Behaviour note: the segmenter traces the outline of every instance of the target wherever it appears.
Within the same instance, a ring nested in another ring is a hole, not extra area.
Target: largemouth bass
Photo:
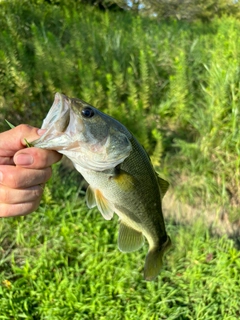
[[[149,244],[149,248],[144,267],[144,278],[149,281],[155,279],[161,269],[163,254],[171,245],[170,237],[166,233],[162,209],[162,198],[168,189],[168,183],[159,177],[154,170],[149,157],[145,150],[130,132],[121,123],[90,105],[80,99],[70,98],[61,94],[57,93],[53,104],[42,124],[42,129],[48,129],[39,139],[31,143],[36,147],[54,150],[67,156],[89,184],[86,194],[86,201],[89,208],[97,206],[102,215],[106,220],[110,220],[115,212],[120,220],[118,242],[119,249],[123,252],[131,252],[141,248],[145,237]]]

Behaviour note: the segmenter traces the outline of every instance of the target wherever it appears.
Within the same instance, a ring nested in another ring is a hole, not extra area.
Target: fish
[[[166,231],[162,208],[162,199],[170,184],[160,177],[155,171],[148,155],[144,148],[127,128],[117,120],[106,114],[82,100],[75,98],[71,98],[56,92],[54,102],[42,124],[42,129],[46,129],[45,133],[38,139],[30,143],[35,147],[54,150],[64,155],[71,160],[76,170],[80,172],[89,185],[86,191],[86,203],[89,208],[97,207],[104,219],[111,220],[115,212],[119,218],[118,248],[123,252],[132,252],[140,249],[143,245],[146,238],[149,245],[149,249],[145,259],[144,272],[144,280],[153,281],[158,275],[163,263],[163,255],[171,247],[171,240]]]

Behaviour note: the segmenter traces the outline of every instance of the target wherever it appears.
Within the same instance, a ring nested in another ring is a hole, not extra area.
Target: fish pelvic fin
[[[104,197],[100,190],[96,189],[95,192],[95,197],[97,206],[103,217],[107,220],[111,220],[113,216],[114,212],[115,209],[113,204]]]
[[[88,186],[86,193],[86,201],[88,208],[92,208],[96,206],[97,205],[94,191],[91,187],[92,186]]]
[[[111,220],[113,216],[115,208],[113,204],[103,196],[102,192],[100,190],[91,188],[91,186],[89,186],[86,192],[86,202],[88,207],[91,208],[97,206],[103,217],[107,220]]]
[[[162,248],[156,247],[154,247],[150,249],[146,257],[144,269],[144,279],[147,281],[152,281],[157,277],[159,273],[163,263],[162,261],[164,253],[170,248],[171,244],[171,240],[169,236],[167,236],[167,240],[166,241],[161,247]]]
[[[144,242],[144,237],[141,232],[137,231],[124,222],[120,221],[119,229],[118,242],[118,246],[120,251],[125,252],[132,252],[137,250],[141,248]]]

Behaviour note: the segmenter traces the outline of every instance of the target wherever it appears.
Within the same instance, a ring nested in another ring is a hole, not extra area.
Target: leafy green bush
[[[0,104],[2,112],[2,119],[7,116],[12,123],[28,122],[39,127],[53,100],[53,95],[57,90],[68,95],[82,98],[123,122],[138,138],[152,156],[153,164],[170,179],[180,198],[194,203],[209,204],[214,203],[222,207],[228,206],[228,210],[233,220],[239,217],[239,155],[239,54],[240,50],[239,21],[229,18],[214,21],[207,26],[200,23],[193,25],[181,22],[161,23],[133,16],[127,13],[103,13],[75,2],[63,5],[49,5],[46,1],[1,2],[0,23]]]

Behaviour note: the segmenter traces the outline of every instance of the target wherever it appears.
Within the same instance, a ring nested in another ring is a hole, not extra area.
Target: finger
[[[0,177],[1,179],[0,186],[1,184],[10,188],[17,189],[22,189],[27,188],[41,184],[44,184],[51,177],[52,171],[51,167],[48,167],[44,169],[29,169],[17,166],[10,166],[6,165],[4,166],[0,166]]]
[[[39,199],[41,199],[41,197],[43,193],[43,185],[39,185],[23,189],[14,189],[10,188],[0,185],[0,203],[9,204],[18,204],[22,203],[33,202]]]
[[[41,198],[33,202],[29,202],[17,204],[1,204],[0,202],[0,218],[7,217],[19,216],[28,214],[36,210],[40,204]]]
[[[16,151],[17,151],[26,147],[26,143],[25,139],[30,142],[35,140],[39,138],[39,136],[43,134],[46,130],[39,129],[25,124],[22,124],[10,130],[4,132],[0,134],[0,156],[6,157],[10,157],[14,155]]]
[[[0,155],[0,165],[14,165],[13,157],[4,157]]]
[[[46,150],[32,147],[33,148],[29,148],[25,149],[19,151],[15,154],[13,159],[15,164],[19,166],[37,169],[45,168],[50,166],[54,163],[58,162],[62,157],[62,155],[55,151],[50,150]]]

